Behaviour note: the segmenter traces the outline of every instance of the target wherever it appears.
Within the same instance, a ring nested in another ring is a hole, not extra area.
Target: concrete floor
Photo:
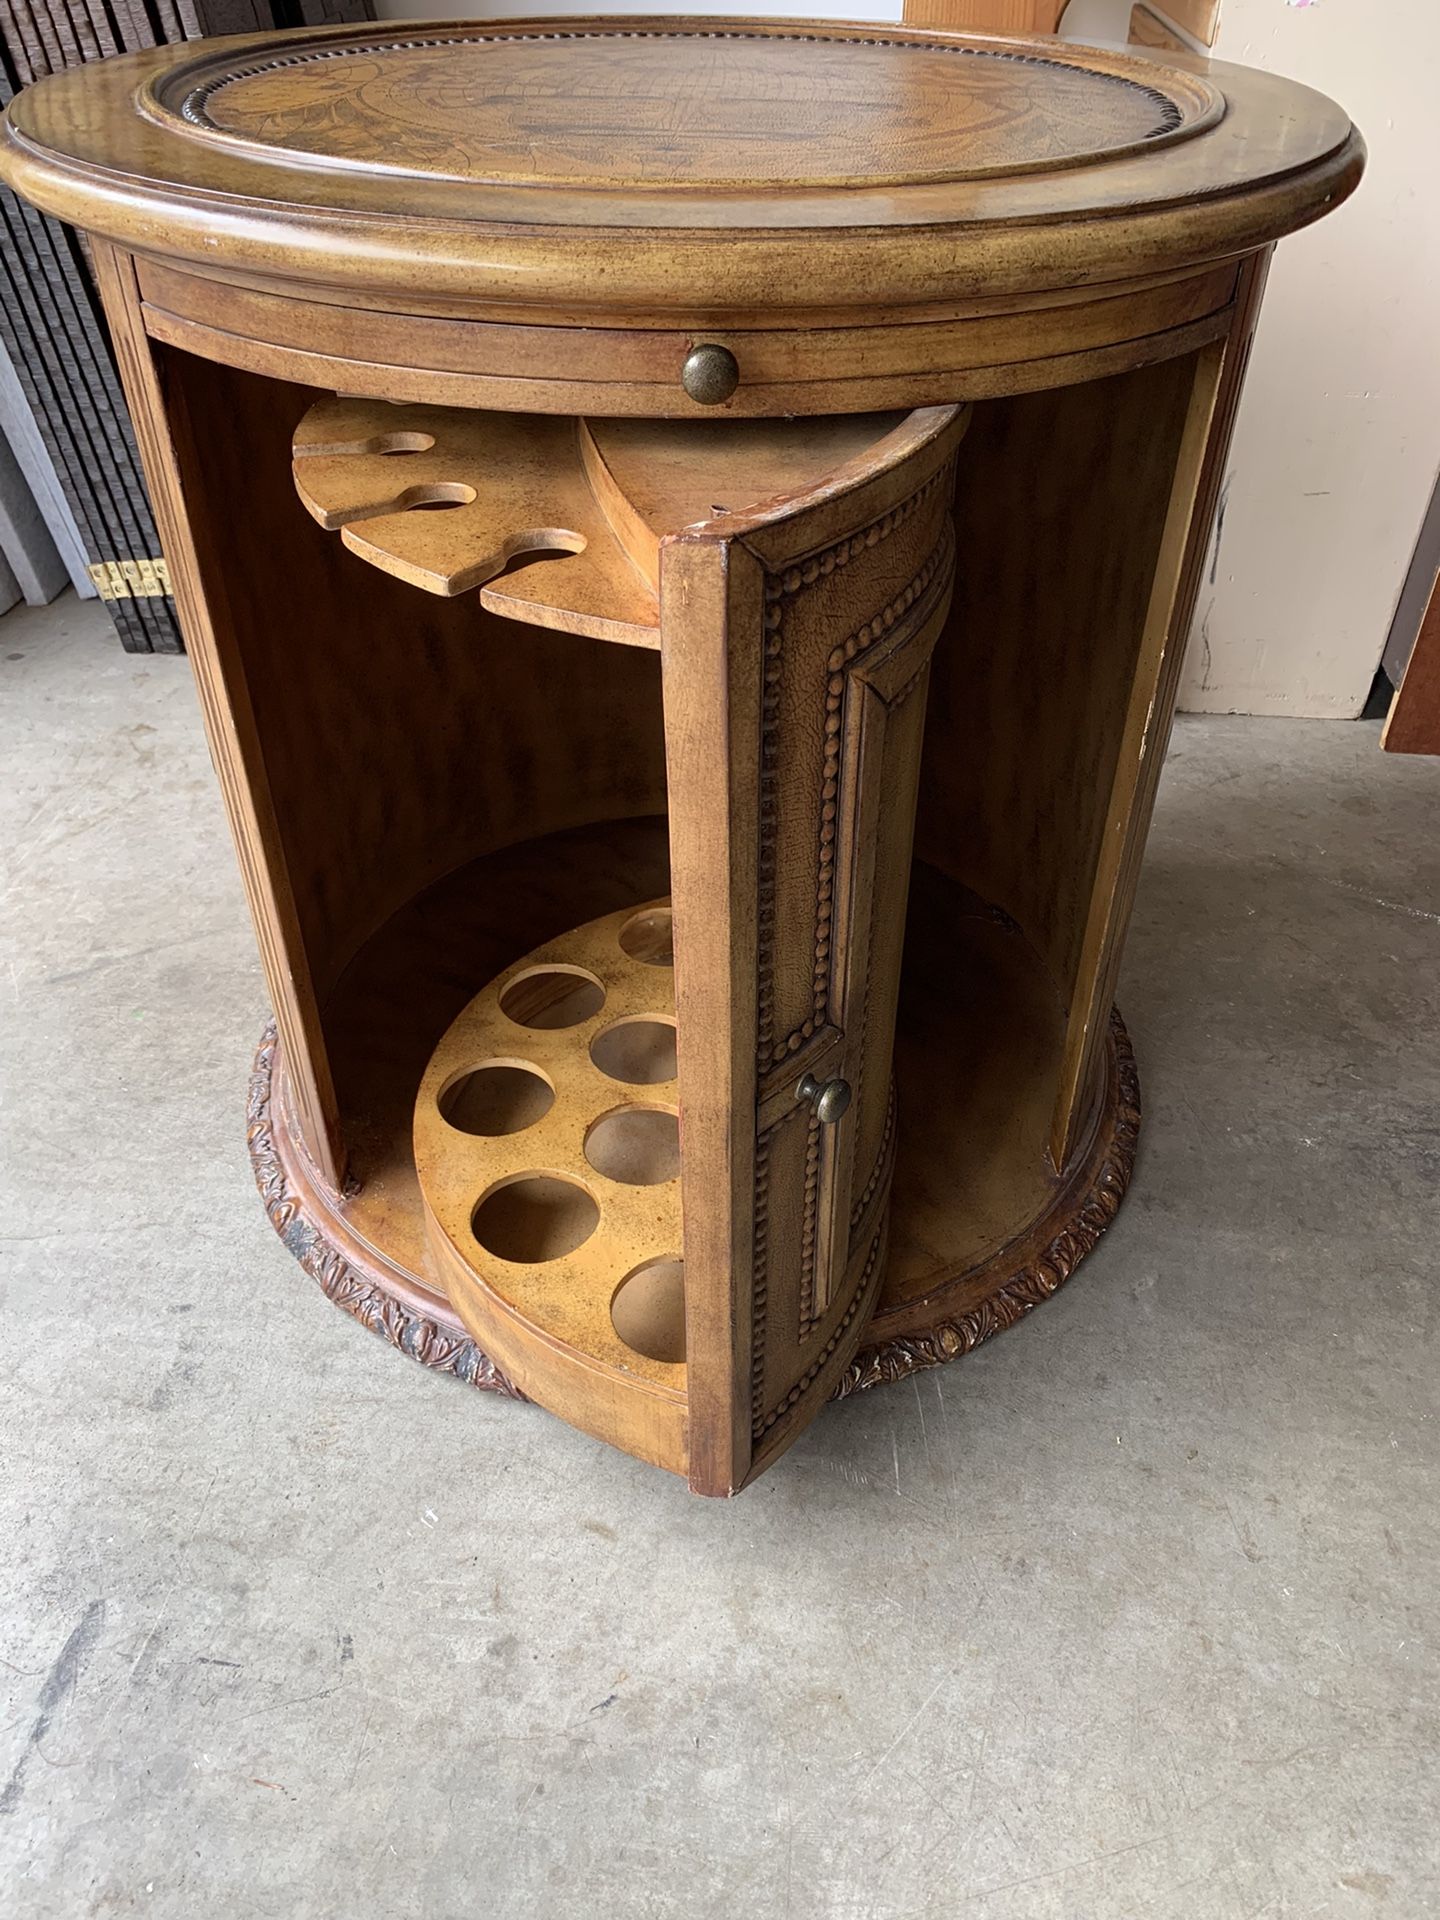
[[[1183,721],[1168,769],[1121,996],[1140,1055],[1148,1111],[1135,1187],[1117,1225],[1070,1289],[961,1365],[833,1407],[776,1472],[735,1504],[706,1503],[536,1411],[474,1394],[405,1362],[326,1303],[265,1225],[245,1159],[240,1100],[265,1000],[184,661],[123,657],[99,610],[72,601],[0,620],[4,1065],[4,1474],[0,1481],[0,1911],[7,1916],[333,1917],[783,1915],[1186,1920],[1438,1914],[1436,1178],[1440,1149],[1440,763],[1383,759],[1375,726],[1242,720]]]

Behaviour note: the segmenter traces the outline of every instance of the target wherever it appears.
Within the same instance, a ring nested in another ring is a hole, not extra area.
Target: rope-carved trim
[[[885,1246],[888,1219],[881,1217],[852,1299],[819,1353],[772,1410],[755,1421],[752,1436],[756,1444],[799,1402],[814,1384],[849,1332],[862,1309],[872,1304],[879,1262]]]
[[[1015,1323],[1063,1286],[1115,1217],[1132,1175],[1141,1114],[1140,1095],[1132,1047],[1118,1011],[1112,1011],[1110,1028],[1119,1094],[1114,1136],[1097,1175],[1075,1218],[1058,1232],[1038,1259],[1015,1273],[976,1309],[925,1332],[861,1349],[839,1379],[833,1398],[904,1380],[912,1373],[959,1358]],[[453,1375],[472,1387],[518,1400],[525,1398],[468,1336],[458,1335],[400,1303],[356,1270],[327,1239],[290,1188],[274,1145],[273,1090],[276,1030],[272,1021],[262,1034],[250,1076],[247,1100],[247,1142],[257,1185],[270,1223],[285,1245],[330,1300],[400,1352],[423,1365]],[[758,1397],[751,1405],[759,1431],[768,1431],[785,1407],[766,1420]]]
[[[802,1223],[799,1336],[802,1340],[812,1331],[821,1316],[817,1303],[817,1245],[819,1229],[818,1204],[821,1159],[824,1142],[824,1128],[812,1109],[808,1116],[806,1154],[802,1194]]]
[[[291,1190],[275,1144],[272,1099],[277,1033],[273,1019],[264,1030],[254,1059],[247,1092],[247,1140],[254,1176],[271,1225],[293,1256],[333,1303],[402,1353],[437,1371],[452,1374],[472,1387],[516,1399],[525,1398],[467,1335],[452,1331],[399,1302],[353,1266],[306,1213],[301,1199]]]
[[[768,1307],[769,1243],[769,1193],[771,1138],[773,1127],[757,1137],[755,1169],[755,1192],[752,1247],[751,1403],[752,1430],[758,1428],[764,1413],[764,1366],[766,1347],[765,1337]]]
[[[893,536],[942,485],[953,484],[954,460],[947,461],[912,494],[869,525],[829,547],[766,578],[761,703],[761,788],[759,818],[757,929],[757,1055],[762,1073],[796,1053],[824,1022],[829,995],[841,770],[840,734],[846,671],[860,652],[886,638],[923,597],[954,556],[954,525],[947,515],[936,544],[905,589],[830,652],[825,667],[824,753],[818,822],[817,910],[810,1014],[783,1038],[775,1035],[775,929],[779,795],[779,699],[784,667],[785,606],[808,588]]]
[[[850,44],[875,48],[910,50],[1040,68],[1069,74],[1080,71],[1142,96],[1157,110],[1157,124],[1141,138],[1148,141],[1167,137],[1184,127],[1185,113],[1169,95],[1128,75],[1087,68],[1078,63],[1005,48],[811,32],[774,35],[735,29],[700,29],[682,34],[669,29],[607,28],[437,35],[350,41],[342,45],[312,47],[255,61],[223,72],[193,88],[180,103],[179,114],[188,123],[222,135],[226,131],[212,120],[207,109],[211,99],[230,85],[276,71],[320,61],[404,51],[442,50],[466,45],[624,39],[665,40],[700,39],[733,41],[782,39],[803,44]]]

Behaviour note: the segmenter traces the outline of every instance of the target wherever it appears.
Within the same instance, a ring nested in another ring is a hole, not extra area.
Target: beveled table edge
[[[1253,70],[1172,58],[1160,65],[1199,67],[1226,90],[1227,112],[1218,123],[1171,147],[1099,163],[936,188],[776,195],[574,194],[530,187],[507,192],[411,179],[399,210],[367,206],[354,180],[330,171],[246,159],[222,170],[228,187],[173,176],[195,143],[139,122],[129,84],[175,65],[170,47],[55,75],[16,97],[0,123],[0,177],[44,210],[129,249],[163,259],[363,292],[403,311],[407,297],[487,303],[493,309],[561,308],[583,321],[648,315],[667,324],[756,324],[803,310],[810,317],[867,309],[881,322],[940,301],[1091,284],[1202,265],[1265,245],[1318,218],[1353,192],[1364,165],[1364,143],[1339,107],[1309,89]],[[125,164],[126,141],[144,134],[148,170]],[[274,35],[237,36],[235,49],[274,45]],[[487,217],[458,217],[482,199]],[[166,174],[152,143],[177,164]]]

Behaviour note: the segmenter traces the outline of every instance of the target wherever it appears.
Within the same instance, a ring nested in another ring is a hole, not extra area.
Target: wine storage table
[[[1338,107],[1272,76],[1132,51],[817,23],[643,19],[352,27],[161,48],[51,78],[17,98],[4,123],[0,173],[41,207],[89,231],[275,1006],[251,1079],[250,1144],[269,1217],[331,1298],[413,1357],[496,1391],[518,1393],[711,1494],[737,1491],[773,1463],[830,1398],[957,1357],[1052,1294],[1112,1220],[1133,1168],[1139,1091],[1113,988],[1270,248],[1354,189],[1364,149]]]

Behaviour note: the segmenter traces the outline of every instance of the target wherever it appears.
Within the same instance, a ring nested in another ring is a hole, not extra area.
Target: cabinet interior
[[[720,513],[744,490],[775,431],[765,422],[671,427],[666,471],[655,473],[653,426],[504,418],[506,457],[524,471],[523,541],[488,552],[479,578],[444,571],[444,527],[477,507],[446,446],[372,450],[349,497],[334,446],[362,447],[352,402],[325,400],[317,411],[306,513],[291,484],[291,436],[318,400],[314,391],[162,348],[160,357],[181,472],[207,476],[188,491],[219,645],[244,698],[334,1095],[349,1226],[376,1257],[438,1292],[415,1165],[416,1095],[442,1036],[482,988],[548,943],[668,932],[669,848],[656,553],[678,510]],[[1042,1212],[1057,1183],[1056,1141],[1084,1144],[1087,1110],[1097,1104],[1097,1055],[1068,1095],[1063,1068],[1095,955],[1086,947],[1169,495],[1195,369],[1189,356],[1082,386],[981,403],[958,453],[955,596],[931,671],[896,1041],[896,1160],[882,1316],[965,1278]],[[680,1246],[666,1242],[628,1271],[600,1274],[616,1335],[648,1373],[684,1400]],[[509,1175],[544,1063],[486,1040],[489,1079],[448,1078],[434,1097],[446,1124],[503,1129]],[[549,1194],[491,1200],[485,1230],[513,1253],[539,1259],[584,1224],[584,1174]],[[796,423],[769,491],[812,477],[824,446],[842,463],[885,428],[875,420]],[[678,1127],[631,1122],[595,1150],[631,1167],[684,1150],[684,1078],[640,1110],[678,1115]],[[426,513],[376,515],[387,485],[437,491]],[[419,408],[394,408],[397,435],[433,432]],[[578,1023],[593,1050],[595,1008]],[[190,426],[222,419],[223,437]]]

